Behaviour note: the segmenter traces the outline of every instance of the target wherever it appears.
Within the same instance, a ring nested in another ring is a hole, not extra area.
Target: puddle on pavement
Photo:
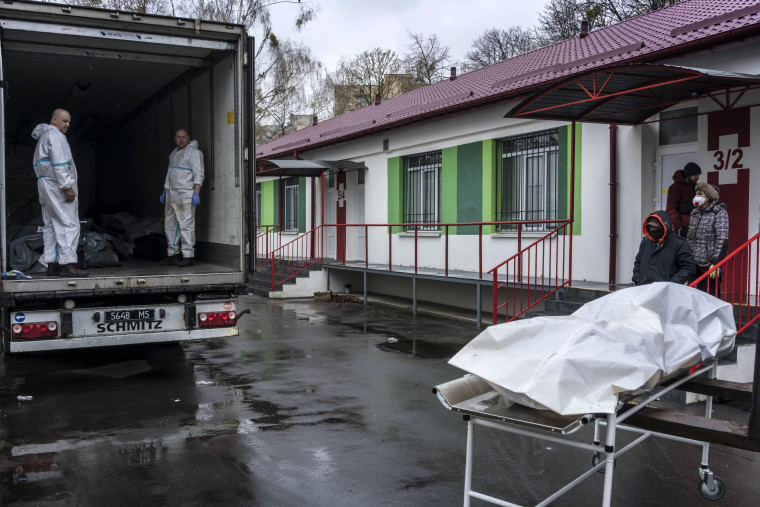
[[[414,339],[400,339],[394,342],[387,341],[377,344],[377,349],[388,352],[400,352],[414,355],[422,358],[431,359],[445,359],[453,357],[463,346],[459,344],[447,343],[431,343],[424,340]]]

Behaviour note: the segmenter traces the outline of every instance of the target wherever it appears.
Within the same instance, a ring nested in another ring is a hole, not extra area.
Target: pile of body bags
[[[95,219],[83,218],[80,222],[80,238],[77,252],[79,267],[84,269],[119,266],[121,260],[134,258],[138,259],[159,260],[166,257],[167,245],[163,229],[163,218],[147,217],[138,218],[127,212],[118,212],[111,214],[99,214]],[[27,273],[43,272],[48,268],[40,259],[43,252],[42,228],[43,224],[39,209],[39,204],[31,202],[10,214],[8,222],[9,252],[9,268]]]

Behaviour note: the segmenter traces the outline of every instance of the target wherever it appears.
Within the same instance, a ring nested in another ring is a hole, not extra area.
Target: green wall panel
[[[279,215],[278,211],[279,197],[279,186],[277,180],[273,180],[269,181],[261,182],[261,224],[266,225],[275,225],[279,224]]]
[[[457,194],[456,198],[457,222],[480,222],[483,214],[483,142],[478,142],[457,146]],[[478,234],[478,226],[460,226],[457,234]]]
[[[404,172],[403,161],[401,157],[390,157],[387,162],[387,187],[388,185],[387,195],[388,203],[387,208],[388,218],[387,216],[388,223],[402,223],[404,214]],[[391,228],[392,233],[404,232],[402,227],[396,226]]]
[[[558,218],[570,218],[570,185],[571,165],[570,167],[572,136],[571,125],[559,128],[559,148],[558,201]],[[575,156],[574,212],[573,235],[580,235],[582,223],[581,216],[581,193],[582,155],[581,151],[582,143],[582,123],[576,123]]]
[[[450,147],[442,149],[441,197],[440,195],[441,222],[446,223],[453,223],[457,222],[457,195],[457,166],[458,162],[457,147]],[[449,228],[449,235],[457,234],[457,227],[453,226]]]
[[[496,140],[484,140],[482,143],[482,201],[480,221],[487,222],[495,221],[495,212],[497,209],[497,173],[498,161],[497,157]],[[483,234],[491,234],[495,233],[496,229],[495,225],[487,225],[483,227]]]

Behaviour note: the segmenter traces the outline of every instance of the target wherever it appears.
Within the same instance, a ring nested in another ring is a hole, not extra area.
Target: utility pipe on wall
[[[610,210],[609,214],[610,218],[609,251],[609,284],[613,286],[616,282],[616,250],[618,232],[617,231],[617,216],[618,212],[617,195],[618,180],[617,175],[617,124],[612,124],[609,126],[610,159],[609,169],[610,173],[609,177],[610,195],[609,199]]]

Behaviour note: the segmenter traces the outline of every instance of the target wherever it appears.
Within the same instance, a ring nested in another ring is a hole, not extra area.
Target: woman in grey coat
[[[697,278],[709,270],[726,256],[728,244],[729,220],[726,205],[719,201],[719,187],[701,182],[695,186],[696,195],[694,199],[695,208],[690,214],[690,226],[687,239],[697,268],[696,273]],[[697,287],[714,295],[720,298],[720,276],[713,275],[699,283]]]

